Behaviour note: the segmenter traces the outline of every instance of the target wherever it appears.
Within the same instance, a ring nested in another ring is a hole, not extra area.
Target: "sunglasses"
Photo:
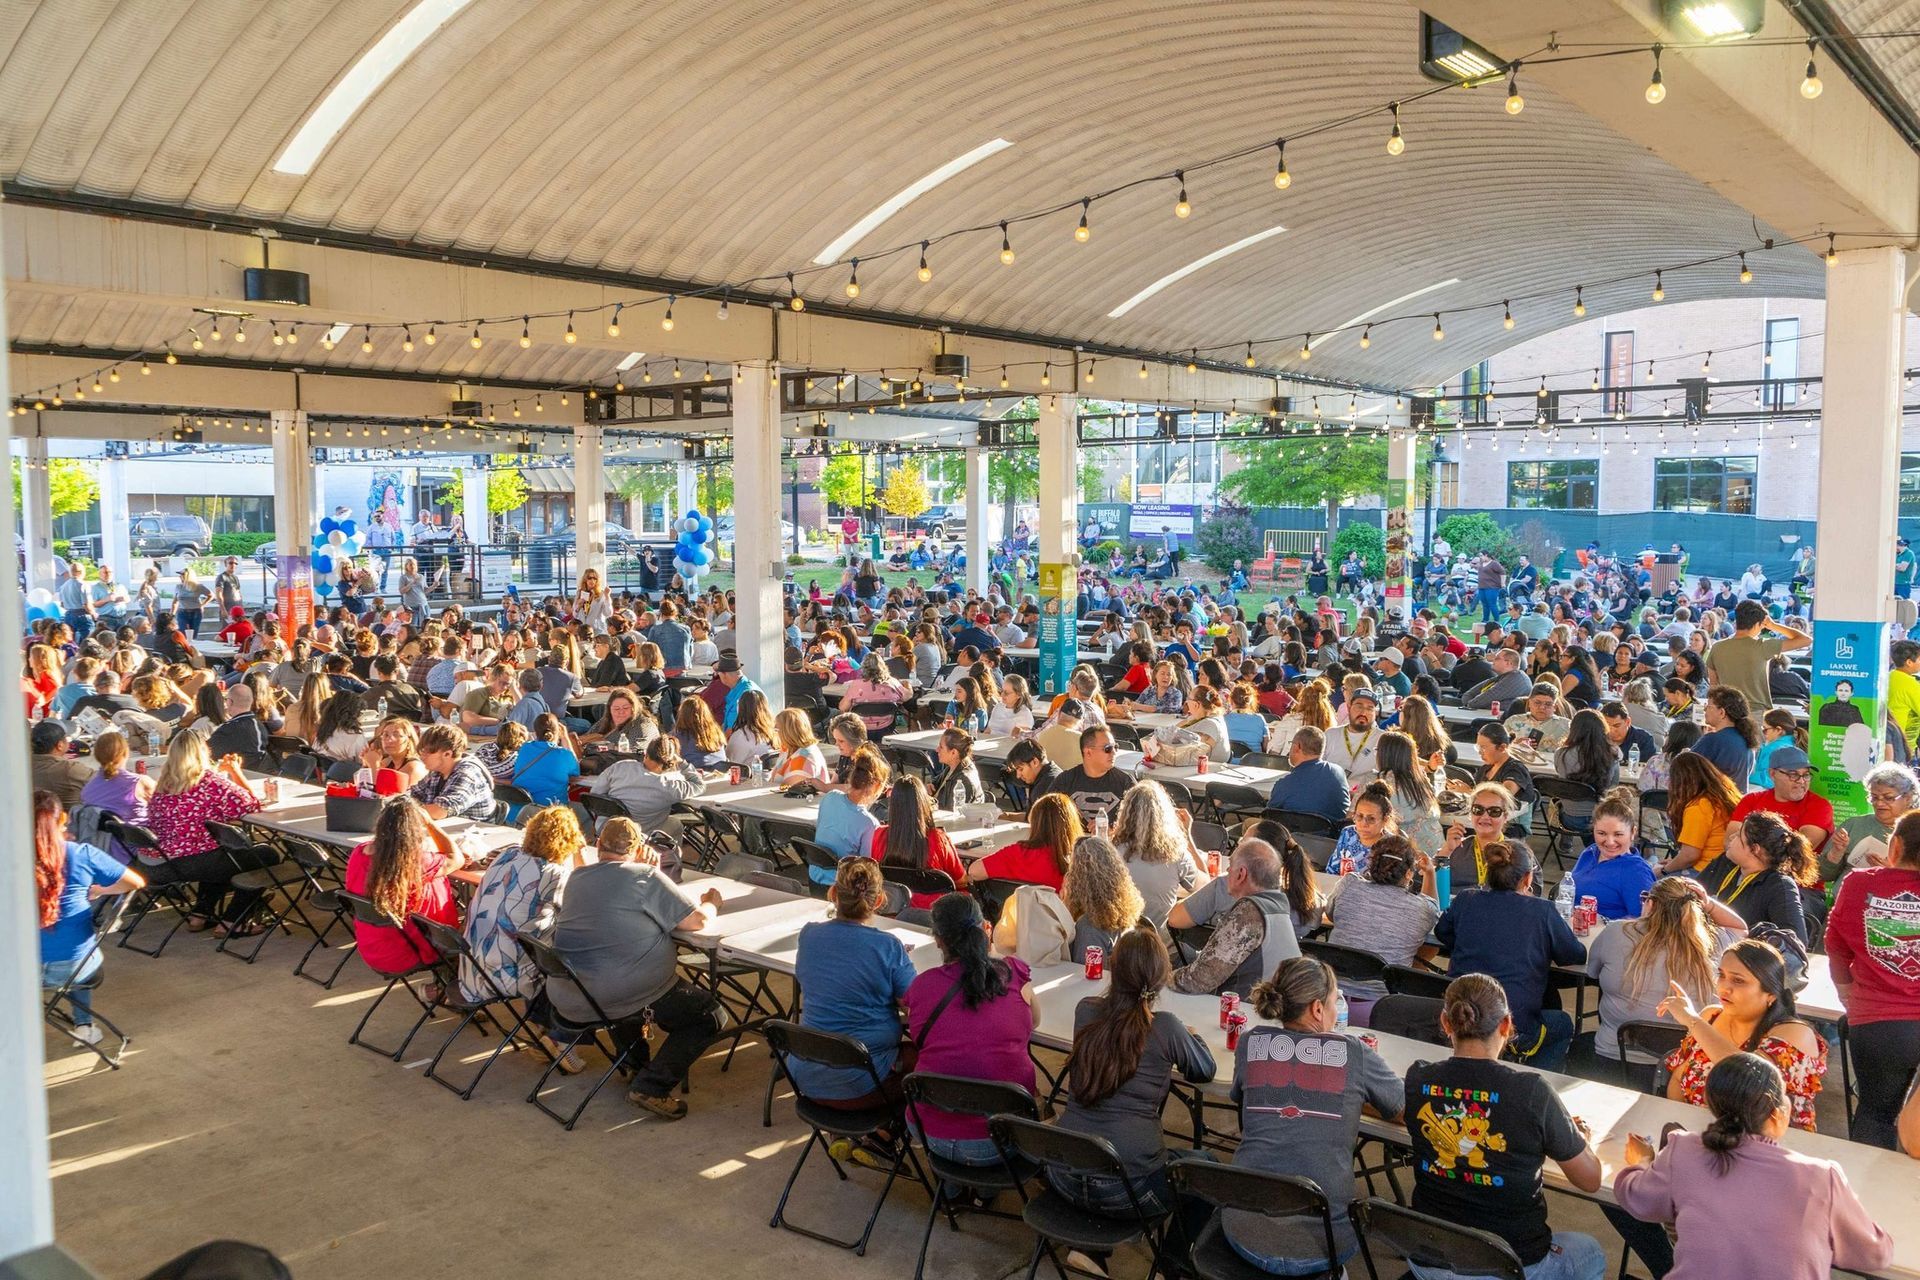
[[[1114,754],[1117,749],[1116,745],[1112,743],[1105,743],[1103,744],[1095,744],[1092,749],[1101,752],[1108,754]]]
[[[1504,815],[1506,811],[1504,807],[1492,806],[1472,805],[1470,811],[1474,816],[1499,816]]]

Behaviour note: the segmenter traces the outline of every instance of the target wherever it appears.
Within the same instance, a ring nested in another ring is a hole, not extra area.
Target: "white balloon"
[[[332,545],[336,547],[343,546],[347,540],[347,535],[339,529],[336,529],[327,534],[327,541]]]
[[[43,607],[51,605],[56,601],[52,592],[45,588],[35,588],[28,592],[25,598],[27,604],[37,607]]]

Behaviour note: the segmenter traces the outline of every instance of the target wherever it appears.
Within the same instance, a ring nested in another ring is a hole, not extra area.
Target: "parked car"
[[[911,534],[921,534],[939,540],[959,539],[965,535],[965,506],[953,504],[944,504],[930,507],[919,515],[909,518],[906,523],[906,529]]]
[[[729,514],[714,519],[714,528],[719,541],[730,544],[736,541],[737,532],[735,518]],[[790,550],[796,543],[796,528],[790,520],[782,519],[780,523],[780,537],[782,547]]]
[[[130,553],[137,557],[162,557],[166,556],[199,557],[210,554],[212,533],[206,521],[198,516],[149,512],[132,517],[130,532]]]

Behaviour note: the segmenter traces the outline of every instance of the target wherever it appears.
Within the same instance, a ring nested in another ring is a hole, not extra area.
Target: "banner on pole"
[[[276,609],[284,636],[292,636],[314,623],[311,554],[283,555],[279,557],[278,584],[276,594]]]
[[[1065,692],[1078,653],[1077,600],[1077,573],[1073,565],[1042,563],[1039,567],[1040,606],[1039,641],[1039,669],[1040,691],[1048,697]]]
[[[1837,821],[1869,812],[1865,789],[1858,780],[1881,759],[1884,748],[1887,625],[1879,622],[1815,620],[1812,654],[1809,754],[1814,770],[1813,789],[1832,803]]]
[[[1403,621],[1410,617],[1411,592],[1411,556],[1412,485],[1404,478],[1390,478],[1388,484],[1384,547],[1384,597],[1389,610],[1398,609]]]

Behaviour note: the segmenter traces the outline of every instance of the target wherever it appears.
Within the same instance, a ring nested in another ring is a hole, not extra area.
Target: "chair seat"
[[[1192,1267],[1199,1280],[1269,1280],[1270,1274],[1246,1261],[1227,1240],[1219,1218],[1216,1214],[1204,1227],[1191,1252]],[[1330,1271],[1323,1270],[1304,1276],[1303,1280],[1343,1280],[1344,1270],[1337,1268]]]
[[[310,901],[317,911],[338,913],[344,909],[344,905],[335,890],[322,890],[313,894]]]
[[[802,1121],[821,1131],[835,1136],[853,1138],[863,1136],[898,1122],[900,1112],[897,1107],[883,1106],[845,1110],[823,1106],[811,1101],[800,1099],[796,1101],[796,1113]]]
[[[1143,1233],[1137,1222],[1090,1213],[1049,1188],[1027,1203],[1023,1212],[1023,1220],[1036,1232],[1057,1244],[1090,1253],[1111,1252],[1118,1247],[1141,1238]]]
[[[1005,1164],[998,1160],[988,1165],[967,1164],[929,1151],[924,1152],[931,1172],[940,1181],[973,1189],[999,1191],[1011,1190],[1026,1180],[1022,1176],[1009,1173]]]

